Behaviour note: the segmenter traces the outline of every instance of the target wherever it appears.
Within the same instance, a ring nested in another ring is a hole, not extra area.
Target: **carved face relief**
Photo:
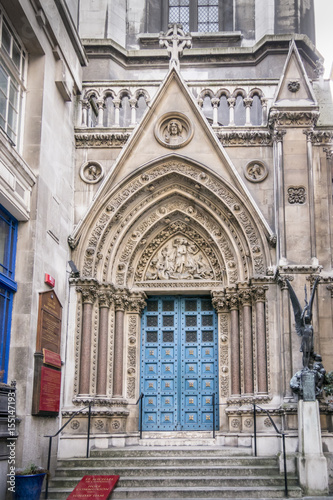
[[[164,115],[159,119],[155,127],[155,136],[158,142],[164,146],[172,149],[176,149],[185,146],[192,139],[193,133],[193,128],[188,118],[181,113],[176,112],[172,112]]]
[[[214,279],[213,269],[206,258],[194,242],[180,235],[171,240],[158,251],[152,258],[148,266],[145,276],[145,280],[181,280],[204,279]]]
[[[102,166],[97,162],[89,161],[82,165],[80,171],[80,176],[83,181],[90,184],[94,184],[98,182],[102,179],[104,174]]]
[[[246,166],[244,174],[247,179],[252,182],[261,182],[267,177],[268,173],[267,169],[264,163],[260,161],[251,161]]]

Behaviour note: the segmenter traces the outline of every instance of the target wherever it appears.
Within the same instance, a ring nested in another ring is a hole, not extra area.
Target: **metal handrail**
[[[67,422],[53,435],[46,435],[43,437],[48,437],[49,439],[48,462],[47,467],[47,471],[51,470],[50,469],[51,453],[52,443],[52,439],[58,435],[69,423],[75,416],[83,411],[88,408],[89,408],[88,415],[88,424],[87,441],[86,458],[89,458],[89,453],[90,431],[91,411],[91,407],[92,403],[91,401],[88,406],[82,408],[73,414]],[[48,497],[49,476],[47,473],[46,480],[45,499],[49,498]]]
[[[279,430],[276,426],[267,409],[261,407],[253,403],[254,411],[254,448],[255,456],[257,456],[257,437],[256,414],[256,408],[258,408],[266,413],[277,434],[279,434],[282,438],[283,455],[284,471],[285,498],[286,497],[288,497],[288,493],[287,470],[286,460],[285,439],[285,433]]]

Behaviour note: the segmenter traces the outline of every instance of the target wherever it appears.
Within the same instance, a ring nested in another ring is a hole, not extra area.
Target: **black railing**
[[[49,438],[48,462],[47,467],[47,471],[51,470],[50,469],[51,455],[52,443],[52,439],[57,436],[59,435],[59,434],[69,423],[76,415],[82,412],[88,408],[88,424],[87,439],[86,458],[89,458],[89,454],[90,432],[91,410],[91,406],[94,402],[90,402],[88,406],[82,408],[73,414],[70,418],[54,435],[50,436],[48,435],[44,436]],[[49,475],[47,473],[46,480],[45,499],[49,498],[48,497]]]
[[[288,493],[287,470],[286,458],[285,441],[285,433],[279,430],[276,426],[271,416],[267,410],[255,404],[253,404],[254,410],[254,453],[256,457],[257,455],[257,436],[256,415],[257,411],[256,410],[257,408],[266,413],[269,419],[277,434],[281,436],[282,440],[283,457],[284,469],[284,479],[285,493],[285,497],[288,497]]]

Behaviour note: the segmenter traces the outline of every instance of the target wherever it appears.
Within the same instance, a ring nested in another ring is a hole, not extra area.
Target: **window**
[[[199,32],[204,33],[224,31],[233,31],[233,0],[168,0],[167,9],[167,20],[169,24],[182,23],[184,32]],[[164,22],[164,25],[168,24]]]
[[[13,30],[5,18],[3,12],[0,11],[0,126],[4,131],[12,142],[17,146],[20,125],[19,118],[21,113],[23,90],[23,85],[26,55],[23,48]]]
[[[0,206],[0,382],[7,382],[7,378],[9,351],[12,307],[13,295],[17,288],[17,284],[14,280],[15,276],[15,263],[17,232],[17,221]]]

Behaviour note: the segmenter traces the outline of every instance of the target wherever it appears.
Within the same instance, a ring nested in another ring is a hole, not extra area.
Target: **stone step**
[[[260,486],[283,486],[284,482],[284,478],[280,475],[268,476],[232,476],[222,477],[215,475],[197,477],[189,476],[178,476],[178,475],[166,477],[146,476],[129,476],[121,475],[117,487],[126,488],[143,488],[166,487],[172,488],[177,487],[191,488],[192,487],[201,487],[220,486],[222,490],[225,487],[235,487],[240,486],[238,488]],[[76,477],[55,477],[52,481],[52,487],[57,488],[74,488],[80,478]],[[297,477],[288,477],[288,486],[297,486]]]
[[[200,456],[203,454],[207,456],[215,455],[216,456],[236,457],[241,456],[252,456],[252,448],[234,448],[215,446],[204,447],[196,446],[179,447],[175,446],[170,446],[166,447],[164,442],[164,446],[144,446],[120,448],[116,448],[100,449],[92,448],[90,454],[90,458],[99,457],[107,457],[120,456],[124,457],[131,456],[191,456]]]
[[[240,490],[238,486],[232,487],[214,487],[192,487],[188,488],[174,487],[171,489],[168,487],[142,488],[128,488],[116,487],[112,494],[112,500],[124,498],[135,500],[162,499],[166,498],[173,499],[177,496],[180,499],[211,499],[220,498],[236,500],[247,499],[276,499],[285,498],[284,491],[284,487],[269,487],[265,486],[245,487]],[[49,488],[49,500],[66,500],[72,490],[67,488],[59,489]],[[291,486],[288,490],[290,498],[302,498],[301,488]]]
[[[278,473],[276,464],[271,466],[260,465],[256,466],[251,464],[244,466],[208,466],[195,467],[192,465],[177,467],[168,467],[164,466],[156,467],[147,467],[143,469],[140,467],[117,467],[113,468],[107,467],[58,467],[56,473],[56,477],[74,477],[86,475],[106,475],[111,474],[129,476],[138,476],[136,475],[149,476],[204,476],[217,474],[223,477],[234,475],[236,471],[243,476],[252,476],[264,474],[270,476]]]
[[[127,467],[133,466],[150,467],[153,465],[157,467],[169,466],[174,466],[178,467],[190,465],[195,466],[240,466],[255,465],[271,466],[276,465],[276,459],[268,457],[230,457],[208,456],[203,455],[199,457],[195,456],[188,457],[184,456],[174,456],[156,457],[152,456],[124,457],[120,455],[106,458],[72,459],[63,459],[58,462],[58,467],[87,467],[87,466],[99,468],[108,467],[113,468],[126,466]]]

